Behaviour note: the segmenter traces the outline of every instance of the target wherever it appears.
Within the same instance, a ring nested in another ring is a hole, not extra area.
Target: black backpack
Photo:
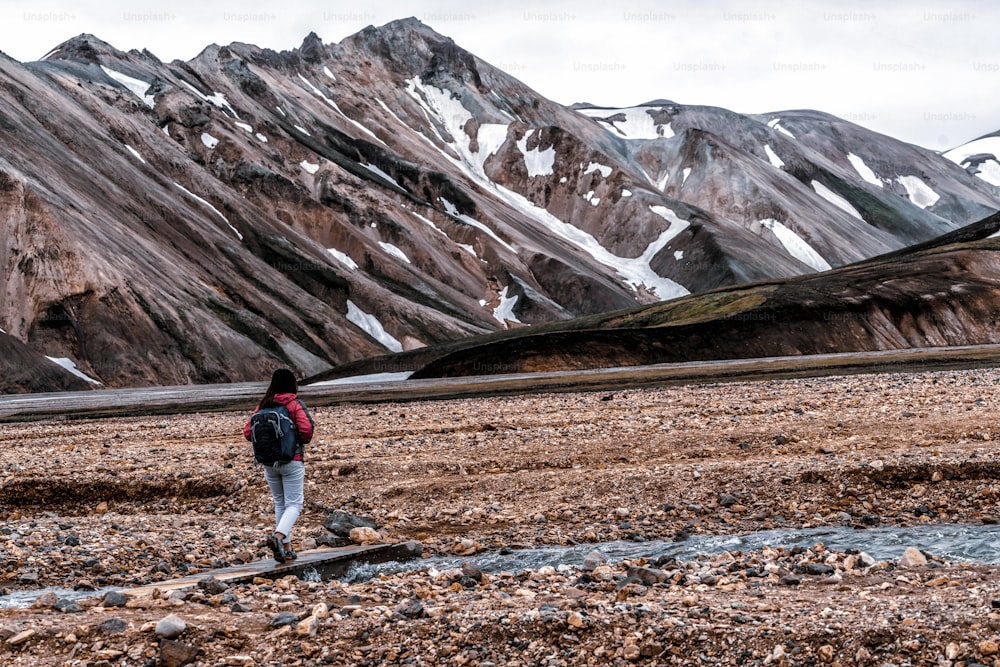
[[[291,461],[294,457],[297,444],[297,433],[289,412],[283,405],[261,409],[251,417],[250,439],[253,445],[255,459],[260,463],[266,465],[271,465],[277,462],[284,462]]]

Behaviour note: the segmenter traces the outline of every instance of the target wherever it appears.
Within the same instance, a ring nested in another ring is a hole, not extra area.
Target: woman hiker
[[[297,396],[298,388],[295,376],[289,369],[282,368],[274,371],[270,384],[254,414],[264,409],[282,406],[287,410],[296,434],[294,453],[291,461],[278,461],[264,467],[264,475],[273,497],[276,521],[275,530],[267,537],[267,544],[279,564],[298,557],[291,546],[291,531],[302,510],[304,501],[304,445],[311,441],[314,431],[314,422],[305,406]],[[245,438],[251,441],[253,414],[243,430]]]

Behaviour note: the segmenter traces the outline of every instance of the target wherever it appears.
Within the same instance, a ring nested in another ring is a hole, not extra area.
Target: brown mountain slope
[[[209,47],[189,62],[164,63],[146,51],[121,52],[89,34],[70,39],[40,62],[23,64],[0,56],[0,327],[40,355],[72,359],[83,372],[109,386],[219,382],[260,379],[278,364],[307,375],[388,352],[434,346],[512,327],[565,321],[755,280],[789,277],[873,256],[937,236],[1000,208],[1000,191],[943,157],[813,111],[754,116],[659,101],[627,109],[569,108],[556,104],[412,18],[366,29],[334,45],[310,34],[298,49],[279,53],[242,43]]]
[[[695,295],[665,303],[554,325],[542,330],[488,337],[431,358],[428,350],[412,378],[538,371],[570,370],[689,361],[995,343],[1000,342],[1000,238],[990,236],[1000,229],[1000,214],[911,252],[901,252],[827,272],[778,281],[767,281]]]

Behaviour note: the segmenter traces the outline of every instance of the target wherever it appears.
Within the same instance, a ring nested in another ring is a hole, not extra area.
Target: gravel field
[[[54,587],[85,592],[79,600],[51,592],[26,609],[0,608],[0,665],[655,665],[1000,665],[1000,564],[948,562],[928,545],[914,544],[902,558],[879,562],[865,552],[866,528],[941,523],[994,524],[1000,516],[1000,462],[996,445],[999,371],[993,369],[698,385],[655,389],[343,406],[316,409],[317,436],[307,448],[306,505],[295,536],[299,551],[330,541],[324,522],[335,509],[373,519],[383,541],[420,540],[426,556],[461,555],[465,566],[383,575],[361,583],[266,578],[228,588],[207,578],[196,590],[149,596],[105,595],[107,587],[127,589],[270,556],[263,542],[272,519],[269,493],[241,435],[244,413],[225,413],[4,424],[0,468],[0,593]],[[855,527],[858,548],[837,552],[822,546],[726,553],[689,560],[602,560],[599,544],[822,526]],[[593,545],[597,552],[569,567],[483,573],[476,560],[503,550],[572,544]]]

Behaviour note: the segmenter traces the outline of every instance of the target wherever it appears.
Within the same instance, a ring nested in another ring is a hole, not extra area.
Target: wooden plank
[[[273,559],[265,559],[245,564],[216,569],[121,591],[132,598],[150,595],[159,590],[161,594],[196,587],[199,581],[211,577],[230,585],[252,582],[257,577],[275,579],[290,575],[301,576],[304,572],[315,570],[321,574],[344,572],[355,563],[375,563],[409,559],[420,555],[422,549],[419,543],[411,542],[402,544],[353,545],[342,547],[329,547],[299,552],[296,560],[280,564]]]

